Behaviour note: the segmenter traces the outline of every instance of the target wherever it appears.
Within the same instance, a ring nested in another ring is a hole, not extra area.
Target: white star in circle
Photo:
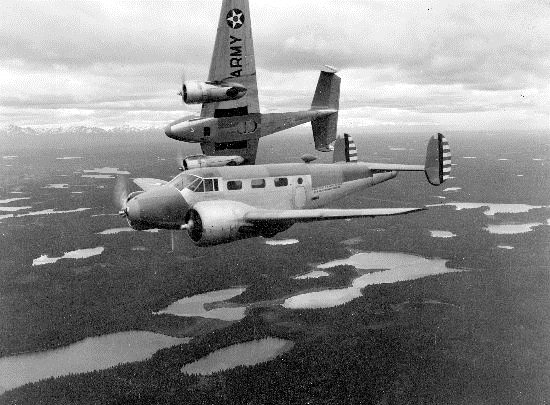
[[[236,29],[240,28],[244,23],[244,16],[243,14],[240,10],[234,9],[228,13],[227,18],[228,23],[231,28]]]

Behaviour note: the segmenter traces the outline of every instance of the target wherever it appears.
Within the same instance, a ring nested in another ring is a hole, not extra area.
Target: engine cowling
[[[197,104],[218,102],[234,100],[241,98],[246,94],[247,90],[244,86],[236,83],[227,83],[217,84],[202,82],[188,81],[183,84],[182,94],[183,100],[186,104]]]
[[[188,211],[186,217],[186,221],[188,225],[188,233],[192,241],[198,246],[211,246],[230,242],[260,235],[259,231],[243,219],[246,212],[253,208],[245,204],[232,201],[219,201],[205,201],[195,204],[193,208]]]
[[[245,160],[240,156],[236,155],[230,156],[217,156],[197,155],[189,156],[183,159],[182,164],[182,170],[188,170],[197,168],[208,167],[235,166],[242,164]]]

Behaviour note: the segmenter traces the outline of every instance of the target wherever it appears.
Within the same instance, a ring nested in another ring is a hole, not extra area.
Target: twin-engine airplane
[[[243,158],[242,164],[255,164],[259,138],[308,122],[312,123],[315,146],[318,151],[330,151],[329,146],[336,138],[340,91],[340,79],[336,74],[336,69],[327,66],[321,73],[310,110],[296,112],[260,114],[250,14],[248,0],[224,0],[222,6],[208,80],[206,82],[184,81],[180,94],[185,104],[202,104],[201,116],[190,116],[179,119],[168,125],[165,130],[167,136],[176,140],[200,144],[204,155],[211,156],[237,155]]]
[[[311,164],[312,157],[304,157],[304,163],[299,163],[191,169],[178,175],[169,182],[153,179],[137,179],[133,181],[145,191],[128,194],[123,189],[119,190],[121,215],[125,216],[131,227],[137,230],[157,228],[187,231],[192,241],[199,246],[210,246],[258,236],[271,237],[290,228],[294,223],[338,219],[400,215],[420,211],[426,208],[325,209],[320,208],[349,194],[375,185],[396,177],[399,171],[423,171],[431,185],[439,185],[449,178],[451,167],[451,155],[449,146],[443,135],[439,134],[431,138],[428,144],[425,165],[413,165],[357,162],[357,150],[350,136],[346,134],[343,138],[337,138],[334,147],[333,164]]]

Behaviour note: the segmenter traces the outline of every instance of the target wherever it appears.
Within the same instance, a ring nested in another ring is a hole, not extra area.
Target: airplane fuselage
[[[290,163],[252,166],[223,167],[219,168],[211,167],[194,169],[183,172],[167,183],[138,195],[129,202],[129,218],[133,218],[132,226],[143,229],[154,228],[178,229],[189,221],[188,212],[208,205],[208,213],[217,216],[216,223],[223,223],[224,218],[234,215],[238,217],[248,209],[271,210],[303,210],[320,208],[359,190],[367,188],[396,177],[398,171],[373,172],[367,164],[360,163],[324,164]],[[280,229],[287,229],[293,223],[284,223]],[[245,222],[239,223],[239,227],[245,224]]]
[[[332,164],[313,164],[308,156],[303,157],[304,163],[273,164],[253,166],[202,167],[185,171],[168,182],[155,179],[133,179],[145,191],[125,194],[126,201],[120,212],[134,229],[141,230],[156,228],[187,230],[192,241],[199,246],[210,246],[257,236],[272,237],[299,222],[401,215],[424,210],[424,208],[360,208],[344,209],[323,207],[354,192],[370,187],[396,177],[398,171],[423,172],[429,183],[436,186],[442,184],[450,175],[451,161],[449,144],[441,133],[429,138],[425,164],[417,165],[357,162],[357,152],[354,142],[348,134],[338,139],[335,144]]]
[[[393,178],[397,175],[396,171],[377,173],[372,172],[366,164],[305,164],[290,163],[253,166],[214,168],[204,168],[187,171],[185,175],[193,175],[206,179],[218,179],[218,191],[195,192],[185,189],[181,191],[183,196],[190,205],[203,201],[214,200],[225,200],[238,201],[257,208],[270,209],[313,209],[322,207],[359,190],[370,187]]]
[[[204,154],[213,156],[222,154],[237,154],[243,156],[246,164],[255,164],[257,145],[259,138],[303,124],[319,118],[334,114],[337,110],[329,109],[317,109],[296,112],[259,114],[249,114],[226,117],[199,117],[192,119],[184,118],[173,122],[165,128],[166,135],[175,140],[193,143],[200,143]]]

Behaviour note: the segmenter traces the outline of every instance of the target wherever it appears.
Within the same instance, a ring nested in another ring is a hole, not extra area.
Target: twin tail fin
[[[338,137],[334,144],[333,163],[341,162],[356,163],[358,162],[357,153],[357,149],[355,143],[352,138],[349,134],[345,133],[343,137]]]

